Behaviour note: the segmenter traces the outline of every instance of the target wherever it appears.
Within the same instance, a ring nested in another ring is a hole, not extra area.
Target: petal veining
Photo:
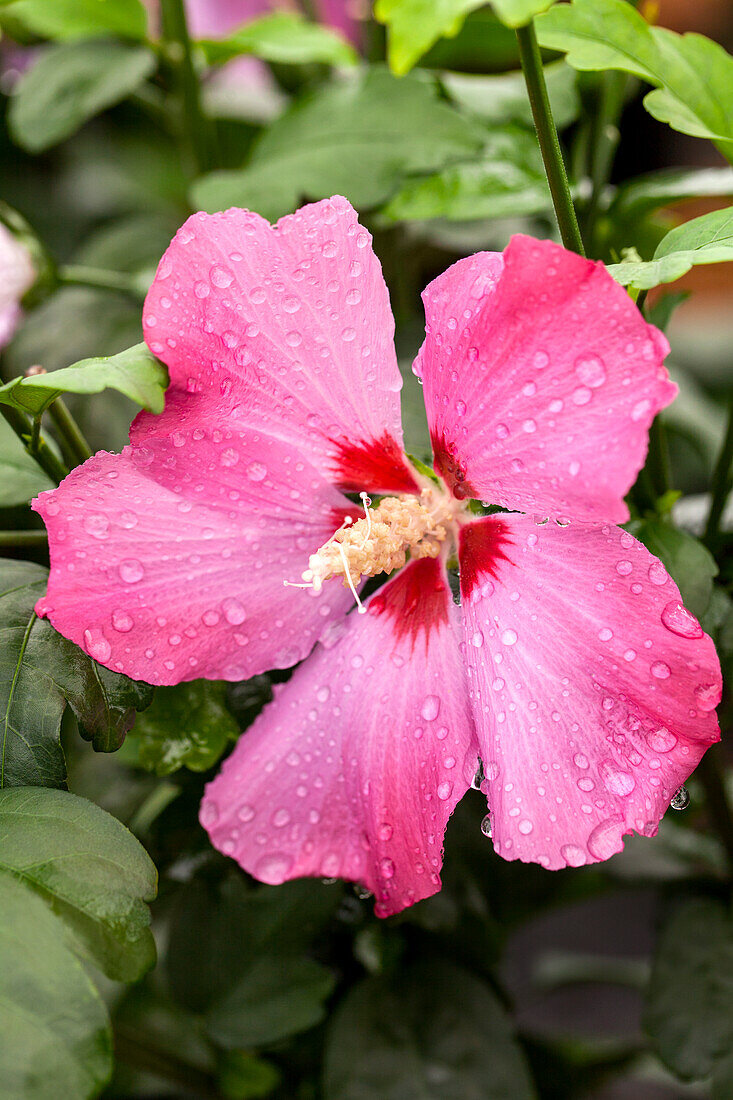
[[[463,614],[470,690],[484,770],[496,850],[506,858],[537,862],[551,869],[606,859],[623,847],[623,835],[633,831],[652,836],[673,795],[719,735],[714,708],[720,698],[720,668],[712,641],[680,602],[679,591],[658,560],[626,532],[613,526],[539,524],[524,516],[502,514],[464,527],[461,534]]]
[[[381,267],[372,249],[370,236],[347,201],[338,196],[306,206],[272,226],[256,213],[235,209],[214,215],[194,214],[179,230],[162,260],[145,304],[143,324],[148,347],[168,365],[173,386],[195,393],[215,375],[227,387],[241,425],[259,426],[298,446],[306,457],[336,484],[352,490],[415,491],[416,483],[403,455],[399,395],[401,380],[393,343],[394,323]]]
[[[242,738],[205,794],[200,817],[216,846],[261,880],[275,884],[301,875],[339,877],[363,883],[375,894],[378,915],[387,916],[440,889],[443,835],[450,814],[470,784],[476,765],[477,753],[459,645],[458,611],[454,606],[442,566],[436,559],[423,559],[407,566],[372,597],[366,615],[351,615],[328,647],[319,645]]]
[[[331,618],[341,616],[352,602],[350,594],[337,584],[320,593],[285,586],[284,581],[298,581],[309,557],[341,522],[350,503],[289,445],[262,433],[228,425],[215,398],[195,397],[178,392],[169,393],[166,410],[160,417],[141,413],[132,428],[132,443],[119,456],[100,452],[70,474],[57,489],[41,494],[33,504],[48,527],[52,569],[47,593],[36,610],[103,665],[150,683],[168,684],[201,677],[240,680],[273,667],[287,667],[305,657]]]
[[[629,514],[622,498],[633,483],[646,455],[649,426],[656,413],[674,398],[676,390],[662,364],[669,349],[665,337],[645,321],[625,291],[615,283],[602,264],[590,262],[550,242],[515,235],[503,254],[480,253],[457,262],[428,286],[424,293],[427,336],[415,363],[422,378],[436,467],[460,498],[475,497],[515,510],[576,519],[625,521]]]

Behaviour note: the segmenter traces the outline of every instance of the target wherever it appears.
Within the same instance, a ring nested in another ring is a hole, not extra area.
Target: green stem
[[[153,1075],[159,1079],[170,1082],[197,1096],[214,1100],[221,1100],[221,1095],[217,1089],[215,1079],[211,1075],[170,1052],[154,1045],[149,1036],[142,1034],[139,1030],[118,1023],[115,1027],[114,1045],[116,1055],[120,1062]]]
[[[710,510],[706,526],[704,540],[709,546],[716,541],[719,532],[722,515],[733,484],[731,476],[731,467],[733,463],[733,392],[729,397],[729,406],[726,432],[721,450],[714,469],[712,483],[712,496]]]
[[[669,454],[664,426],[659,415],[652,422],[649,433],[649,448],[647,465],[656,496],[661,498],[671,487],[671,474]]]
[[[0,531],[0,547],[7,548],[40,547],[45,547],[48,541],[47,532],[44,530],[21,530],[19,531]]]
[[[180,98],[184,137],[193,174],[199,174],[210,167],[210,125],[202,110],[200,86],[194,63],[183,0],[161,0],[162,27],[163,37],[167,46],[166,55],[173,72],[176,90]]]
[[[78,286],[121,293],[133,298],[138,303],[144,301],[145,291],[131,276],[120,273],[93,268],[81,265],[62,265],[57,272],[57,279],[60,284],[70,286]]]
[[[594,239],[595,225],[603,191],[608,182],[620,136],[618,121],[624,102],[628,80],[627,74],[622,72],[606,72],[602,74],[600,92],[596,111],[593,118],[590,146],[590,175],[592,188],[590,197],[584,213],[584,236],[591,246]]]
[[[723,778],[718,763],[720,750],[717,745],[704,754],[695,772],[703,786],[711,820],[724,846],[730,867],[733,873],[733,818]]]
[[[56,398],[47,411],[53,420],[62,444],[75,465],[79,465],[91,457],[92,451],[84,436],[62,398]]]
[[[50,447],[42,434],[38,433],[38,437],[35,441],[31,423],[25,415],[12,407],[0,404],[0,412],[21,441],[28,453],[56,484],[63,480],[68,474],[68,470]]]
[[[566,170],[555,123],[552,115],[534,23],[530,23],[516,31],[521,61],[538,139],[560,231],[565,247],[581,255],[586,255],[572,199]]]

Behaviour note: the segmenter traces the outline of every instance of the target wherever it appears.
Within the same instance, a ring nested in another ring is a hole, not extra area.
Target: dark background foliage
[[[0,985],[13,1002],[0,1035],[0,1078],[8,1098],[269,1097],[275,1100],[657,1100],[733,1097],[733,928],[730,905],[733,830],[729,808],[729,693],[720,710],[724,739],[689,782],[690,808],[667,814],[656,840],[634,838],[606,864],[554,873],[499,859],[481,830],[484,800],[471,790],[448,825],[442,893],[385,922],[375,918],[370,898],[342,883],[302,880],[277,888],[261,886],[212,850],[196,818],[204,782],[270,697],[275,674],[232,685],[199,682],[156,691],[109,673],[31,615],[49,564],[40,523],[25,502],[51,483],[0,419],[0,680],[5,724],[0,809]],[[40,364],[49,372],[139,344],[141,300],[164,248],[191,209],[247,204],[274,219],[306,199],[343,191],[372,231],[397,317],[407,450],[427,460],[429,450],[420,391],[409,367],[422,337],[421,288],[458,257],[483,248],[503,248],[513,231],[558,235],[512,32],[486,6],[470,14],[455,37],[439,37],[409,74],[396,78],[386,66],[385,28],[366,18],[358,26],[362,71],[347,85],[330,66],[357,57],[331,36],[240,39],[196,46],[192,61],[202,76],[202,110],[190,100],[185,56],[139,34],[137,0],[107,0],[108,22],[99,32],[99,2],[0,2],[2,217],[33,241],[41,279],[25,300],[25,319],[1,357],[5,382]],[[662,418],[669,469],[658,446],[631,495],[633,531],[666,563],[690,607],[717,641],[726,674],[733,663],[731,515],[701,539],[733,385],[730,363],[733,289],[728,265],[716,263],[649,290],[647,315],[668,332],[680,398]],[[548,38],[547,77],[588,253],[613,265],[630,246],[649,262],[672,226],[726,207],[733,192],[730,143],[692,136],[645,98],[650,82],[627,71],[577,71],[563,59],[567,48]],[[138,402],[155,408],[162,383],[144,357],[133,388],[102,380],[94,397],[70,394],[69,405],[92,448],[120,449]],[[728,4],[666,0],[655,7],[660,25],[704,33],[731,49],[733,24]],[[233,104],[210,68],[243,51],[259,55],[244,103]],[[426,4],[408,8],[407,33],[392,21],[392,64],[405,72],[415,60]],[[68,437],[50,417],[44,424],[52,451],[67,458]],[[327,122],[336,139],[312,155]],[[733,79],[722,83],[733,116]],[[703,229],[687,248],[708,247]]]

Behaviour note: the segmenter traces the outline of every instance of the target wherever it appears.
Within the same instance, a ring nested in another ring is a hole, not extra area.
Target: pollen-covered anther
[[[453,533],[456,505],[449,497],[431,489],[424,489],[420,496],[384,497],[376,507],[366,509],[365,517],[353,523],[344,523],[326,544],[309,558],[308,568],[302,577],[318,591],[325,580],[339,575],[344,577],[344,584],[353,587],[363,578],[391,572],[405,564],[408,553],[412,559],[438,556],[449,534]]]

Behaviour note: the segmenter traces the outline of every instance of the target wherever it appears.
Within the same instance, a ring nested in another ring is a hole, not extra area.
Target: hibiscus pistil
[[[466,509],[447,492],[431,485],[423,488],[419,496],[408,494],[383,497],[374,508],[365,505],[365,517],[355,521],[349,516],[329,540],[309,559],[308,568],[301,574],[305,583],[319,592],[325,580],[342,575],[345,584],[352,588],[362,611],[355,588],[362,578],[391,572],[405,565],[408,555],[413,559],[428,557],[437,558],[443,549],[450,550],[451,545],[455,547],[460,516]],[[362,499],[369,500],[364,493]]]

